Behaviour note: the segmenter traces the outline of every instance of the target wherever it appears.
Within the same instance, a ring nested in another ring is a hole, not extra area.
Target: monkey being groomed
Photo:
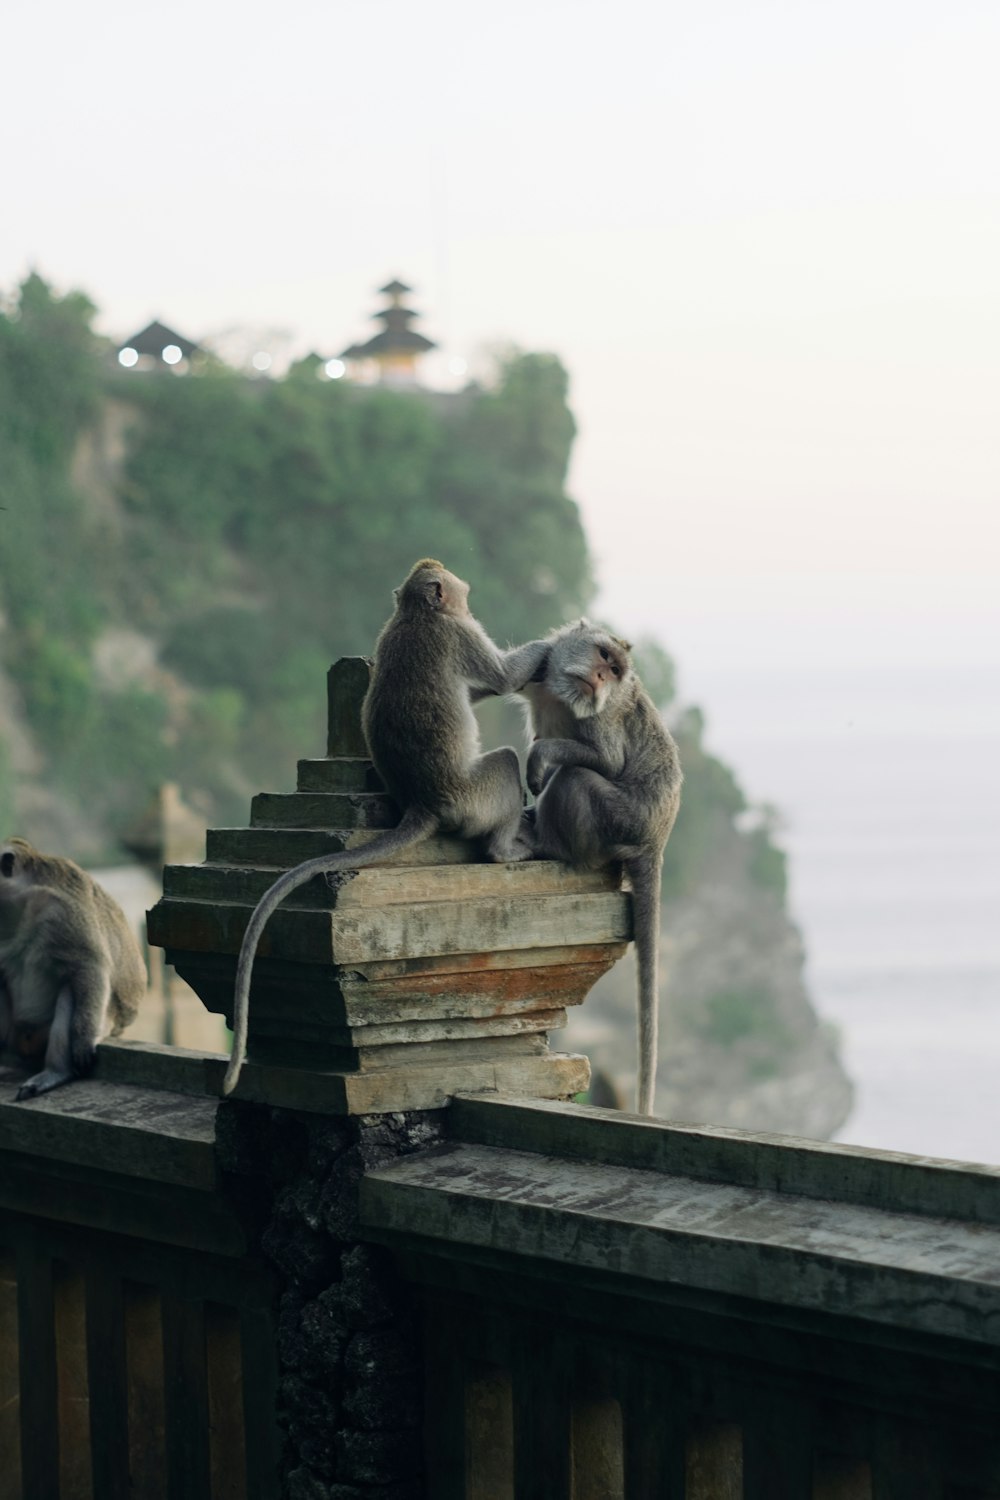
[[[398,826],[373,838],[364,848],[307,861],[279,878],[254,909],[242,941],[235,983],[232,1052],[222,1088],[226,1095],[235,1087],[245,1055],[250,981],[254,956],[264,926],[283,898],[318,874],[370,866],[439,831],[482,841],[487,859],[502,862],[530,859],[533,847],[522,826],[523,799],[518,758],[512,747],[481,754],[478,725],[471,705],[484,697],[517,691],[538,670],[552,643],[540,640],[505,652],[498,649],[468,609],[468,585],[432,559],[419,561],[395,594],[396,609],[378,637],[370,685],[362,709],[363,729],[374,765],[403,813]]]
[[[637,1108],[641,1114],[653,1113],[657,1054],[659,909],[663,851],[678,811],[682,778],[676,744],[634,672],[628,644],[584,620],[552,633],[542,671],[521,690],[529,704],[533,736],[527,767],[528,786],[539,800],[525,817],[524,838],[532,840],[536,857],[562,860],[579,867],[594,868],[621,860],[632,885],[635,941],[639,975]]]
[[[19,1088],[17,1100],[33,1098],[91,1071],[98,1041],[110,1034],[115,1035],[133,1020],[146,987],[146,972],[138,944],[120,907],[94,880],[70,860],[41,854],[23,839],[11,838],[0,846],[0,1050],[10,1047],[26,1059],[44,1052],[43,1068]]]

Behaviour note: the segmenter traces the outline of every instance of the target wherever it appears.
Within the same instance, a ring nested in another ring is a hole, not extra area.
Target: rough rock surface
[[[829,1139],[849,1116],[854,1092],[838,1055],[835,1033],[814,1010],[803,974],[805,955],[802,939],[778,892],[754,881],[748,870],[746,844],[732,829],[719,827],[707,876],[688,894],[667,900],[662,908],[660,1050],[656,1112],[661,1118]],[[634,1087],[636,978],[632,949],[626,959],[604,976],[558,1038],[559,1045],[586,1052],[594,1069],[608,1076],[624,1106],[631,1109]]]
[[[255,1201],[262,1226],[260,1248],[278,1271],[279,1422],[285,1436],[281,1494],[297,1500],[422,1500],[420,1441],[420,1389],[417,1335],[408,1301],[387,1253],[358,1240],[357,1191],[363,1172],[438,1142],[444,1134],[440,1113],[408,1113],[337,1121],[228,1100],[218,1111],[217,1138],[221,1165]]]

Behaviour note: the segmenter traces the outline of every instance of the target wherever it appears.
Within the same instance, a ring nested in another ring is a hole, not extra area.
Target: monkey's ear
[[[0,857],[0,874],[9,879],[13,874],[15,863],[15,856],[13,852],[6,849]]]
[[[633,649],[633,644],[621,638],[613,637],[617,645],[624,651],[628,653],[631,653]]]
[[[424,587],[425,598],[429,607],[436,610],[442,608],[445,602],[445,591],[441,579],[428,580]]]

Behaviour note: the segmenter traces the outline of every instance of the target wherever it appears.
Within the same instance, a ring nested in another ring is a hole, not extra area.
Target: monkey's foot
[[[72,1081],[73,1075],[51,1069],[45,1069],[28,1080],[18,1091],[16,1095],[16,1103],[36,1097],[68,1082]]]
[[[530,824],[512,838],[492,840],[487,847],[486,857],[489,862],[504,863],[522,862],[532,859],[535,855],[534,843],[530,835]]]

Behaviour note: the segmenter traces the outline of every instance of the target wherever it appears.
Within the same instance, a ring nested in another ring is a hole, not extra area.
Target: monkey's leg
[[[72,990],[65,984],[59,991],[49,1032],[44,1069],[26,1082],[18,1091],[16,1101],[26,1100],[47,1092],[71,1080],[74,1076],[71,1061],[70,1036],[74,1005]]]
[[[70,1059],[74,1076],[80,1077],[88,1074],[93,1066],[97,1044],[111,1030],[108,1015],[111,993],[110,975],[101,965],[78,969],[73,978],[73,1007],[70,1034]]]
[[[606,777],[595,771],[562,765],[549,777],[535,805],[536,820],[535,833],[537,857],[564,861],[580,868],[597,868],[625,856],[623,843],[631,853],[634,837],[630,828],[626,828],[627,800]]]
[[[472,769],[465,804],[460,810],[460,831],[466,837],[482,837],[485,841],[487,858],[494,862],[516,862],[532,858],[533,845],[521,835],[521,818],[524,800],[518,759],[515,751],[508,747],[483,755]]]

